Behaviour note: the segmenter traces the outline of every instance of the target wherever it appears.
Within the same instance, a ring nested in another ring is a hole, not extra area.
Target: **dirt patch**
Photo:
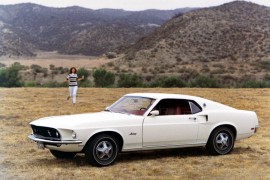
[[[79,68],[83,67],[87,69],[91,69],[95,67],[98,67],[111,61],[104,57],[80,56],[82,55],[62,55],[55,52],[39,52],[37,56],[38,57],[28,57],[8,58],[0,58],[0,62],[8,66],[16,62],[18,62],[26,66],[30,66],[33,64],[39,65],[43,67],[49,68],[51,64],[56,66],[57,67],[73,67]]]

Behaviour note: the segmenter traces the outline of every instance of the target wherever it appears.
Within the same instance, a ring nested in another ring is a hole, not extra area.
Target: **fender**
[[[88,136],[85,145],[90,139],[90,138],[99,133],[106,132],[113,132],[119,134],[122,138],[124,143],[124,138],[122,137],[124,137],[122,133],[119,131],[115,129],[106,128],[104,129],[99,129],[95,131],[94,131]]]
[[[211,129],[209,131],[207,142],[209,138],[214,129],[215,129],[220,126],[224,126],[228,125],[234,127],[236,133],[235,134],[235,140],[237,137],[237,130],[236,125],[230,122],[220,122],[211,127]]]

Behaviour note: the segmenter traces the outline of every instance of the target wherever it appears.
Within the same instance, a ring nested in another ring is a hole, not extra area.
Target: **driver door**
[[[185,145],[196,144],[197,140],[198,129],[200,120],[201,117],[191,113],[190,105],[187,100],[171,99],[162,99],[154,109],[159,111],[160,115],[156,116],[148,116],[144,119],[143,128],[143,147],[152,147],[173,146],[180,146]]]

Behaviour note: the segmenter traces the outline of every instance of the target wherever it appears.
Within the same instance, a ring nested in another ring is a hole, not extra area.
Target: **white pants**
[[[78,87],[79,86],[69,86],[69,88],[70,96],[72,97],[72,101],[75,105],[76,101],[76,95]]]

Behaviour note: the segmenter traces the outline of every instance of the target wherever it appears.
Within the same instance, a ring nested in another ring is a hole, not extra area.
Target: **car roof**
[[[135,96],[144,97],[156,99],[164,99],[169,98],[184,99],[197,100],[202,99],[202,98],[194,96],[186,95],[179,94],[175,94],[159,93],[130,93],[132,94],[127,94],[124,96]]]
[[[195,96],[186,95],[178,94],[157,93],[130,93],[132,94],[127,94],[124,96],[133,96],[150,98],[157,99],[180,99],[193,100],[197,103],[202,107],[204,107],[204,109],[209,109],[207,110],[214,109],[221,109],[226,110],[224,109],[231,110],[235,110],[235,108],[230,107],[220,103],[216,102],[203,98]]]

